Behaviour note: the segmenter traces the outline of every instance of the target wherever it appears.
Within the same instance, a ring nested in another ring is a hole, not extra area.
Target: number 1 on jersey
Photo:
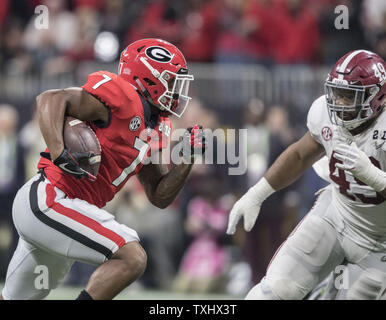
[[[104,79],[103,79],[95,84],[95,85],[91,88],[95,90],[96,89],[103,84],[108,82],[109,81],[113,79],[105,74],[102,74],[102,75]]]
[[[139,151],[138,155],[132,162],[132,163],[121,172],[120,176],[113,181],[112,184],[117,187],[133,172],[134,172],[136,168],[141,162],[146,154],[147,150],[148,150],[149,146],[146,142],[136,137],[135,140],[134,144],[134,148]]]

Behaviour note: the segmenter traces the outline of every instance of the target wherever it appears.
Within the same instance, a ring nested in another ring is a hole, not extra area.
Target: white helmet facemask
[[[193,81],[194,79],[193,75],[187,74],[187,69],[181,69],[181,73],[176,73],[166,70],[161,73],[150,65],[144,58],[140,59],[158,80],[162,83],[165,88],[164,92],[158,99],[159,106],[161,110],[165,110],[180,118],[185,111],[191,98],[188,94],[190,81]]]

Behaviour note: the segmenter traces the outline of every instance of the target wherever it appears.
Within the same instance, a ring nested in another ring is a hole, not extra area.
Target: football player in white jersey
[[[331,182],[327,187],[319,191],[315,203],[308,213],[274,255],[261,282],[252,288],[245,299],[303,299],[310,292],[337,267],[348,264],[357,266],[360,270],[359,275],[347,279],[349,288],[347,297],[358,299],[377,299],[382,295],[386,284],[386,113],[383,109],[386,102],[386,62],[376,54],[365,50],[357,50],[348,53],[339,60],[332,69],[325,83],[325,94],[314,101],[309,111],[307,121],[308,131],[301,139],[290,146],[282,153],[257,184],[250,188],[244,196],[236,202],[230,213],[227,234],[233,234],[240,219],[243,218],[245,231],[250,231],[255,223],[262,203],[271,194],[291,184],[320,159],[326,156],[328,165],[328,178]]]

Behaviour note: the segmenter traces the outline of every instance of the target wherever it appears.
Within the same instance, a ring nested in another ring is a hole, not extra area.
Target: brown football
[[[87,160],[85,160],[80,162],[80,167],[95,176],[97,176],[99,170],[101,158],[101,147],[98,139],[94,131],[84,122],[78,119],[71,117],[65,117],[64,130],[63,134],[65,147],[71,152],[91,152],[95,155]]]

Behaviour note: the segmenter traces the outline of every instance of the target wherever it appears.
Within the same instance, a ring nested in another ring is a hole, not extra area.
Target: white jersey
[[[372,250],[383,250],[386,239],[386,199],[374,190],[357,179],[349,172],[336,168],[335,164],[340,161],[331,156],[338,142],[352,140],[357,144],[358,148],[367,154],[373,164],[386,172],[386,112],[382,112],[372,125],[363,132],[355,136],[345,133],[343,129],[331,123],[328,113],[325,96],[320,96],[312,105],[309,111],[307,119],[307,126],[313,138],[324,147],[328,161],[320,161],[328,165],[328,168],[323,168],[328,170],[328,179],[332,184],[328,187],[333,189],[332,202],[336,207],[341,215],[347,229],[342,231],[357,243]]]

